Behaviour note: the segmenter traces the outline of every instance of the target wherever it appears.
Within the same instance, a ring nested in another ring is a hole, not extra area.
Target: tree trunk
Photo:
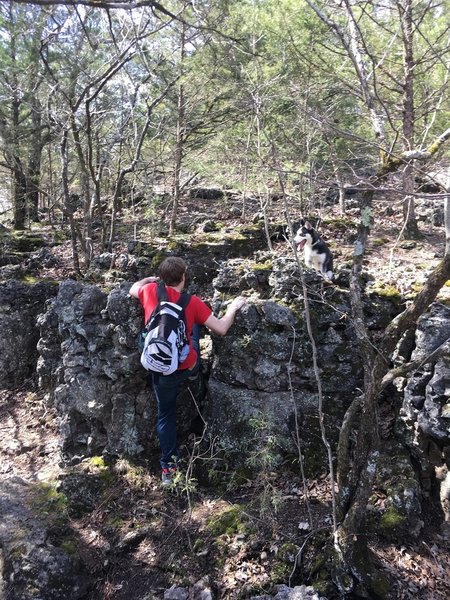
[[[27,180],[25,175],[19,165],[13,170],[13,228],[17,230],[25,230],[27,208]]]
[[[21,230],[25,229],[27,205],[27,182],[25,173],[20,159],[19,150],[19,134],[20,112],[21,101],[18,92],[18,83],[14,78],[14,85],[15,87],[11,104],[11,120],[12,124],[11,137],[11,147],[8,151],[10,162],[13,172],[13,225],[14,229]],[[15,61],[15,47],[13,38],[12,45],[11,56]]]
[[[63,138],[60,149],[61,163],[61,172],[64,197],[64,212],[68,217],[70,228],[72,252],[72,257],[74,268],[77,273],[80,273],[79,257],[77,245],[77,236],[70,199],[70,195],[68,179],[68,131],[63,131]]]
[[[403,133],[403,151],[409,152],[415,147],[415,135],[414,78],[413,29],[412,0],[403,0],[403,5],[400,1],[397,5],[401,23],[403,50],[403,69],[404,73],[403,86],[403,117],[402,121]],[[414,190],[414,170],[412,161],[408,161],[403,170],[403,183],[405,194],[405,198],[403,204],[403,215],[405,224],[404,235],[407,239],[417,239],[421,237],[417,223],[415,211],[415,203],[413,194]]]
[[[41,163],[43,150],[42,127],[42,116],[40,104],[37,98],[34,96],[30,99],[32,114],[31,116],[32,120],[31,145],[30,154],[28,162],[28,212],[30,221],[39,222],[39,217],[38,209],[39,207],[39,196]],[[36,89],[36,84],[33,84],[32,89]]]
[[[445,252],[446,255],[450,255],[450,200],[449,196],[450,192],[450,170],[449,168],[446,184],[446,189],[447,195],[444,202],[444,215],[445,237],[446,241]]]
[[[71,123],[71,132],[74,140],[76,153],[78,158],[80,169],[81,191],[83,200],[84,216],[85,239],[92,239],[92,213],[90,191],[90,181],[89,174],[85,159],[79,132],[75,118],[74,109],[72,106]],[[84,239],[80,238],[81,247],[85,257],[85,262],[88,266],[89,260],[86,258],[88,253]]]
[[[183,148],[185,133],[185,100],[183,83],[181,81],[178,92],[177,117],[175,149],[174,179],[173,181],[173,202],[171,216],[169,226],[169,236],[173,235],[181,196],[181,172],[183,157]],[[182,75],[185,54],[186,34],[186,27],[184,23],[182,25],[180,47],[180,67]]]

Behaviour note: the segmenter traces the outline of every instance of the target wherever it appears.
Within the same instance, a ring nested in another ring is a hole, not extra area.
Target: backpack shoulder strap
[[[164,283],[160,282],[157,287],[157,298],[158,302],[164,301],[168,301],[167,291]]]
[[[178,298],[177,304],[184,310],[188,304],[190,300],[191,296],[190,294],[186,292],[182,292],[179,299]]]
[[[158,302],[164,301],[168,301],[168,297],[166,287],[162,282],[158,284],[157,291],[157,298]],[[192,295],[186,292],[182,292],[176,304],[177,304],[184,310],[189,302]]]
[[[166,288],[165,284],[161,282],[157,287],[157,298],[158,302],[164,301],[168,301],[168,297]],[[192,295],[187,292],[182,292],[177,302],[176,303],[184,310],[189,302]]]
[[[159,283],[156,289],[157,300],[158,302],[154,309],[151,313],[145,325],[144,329],[148,331],[148,327],[153,317],[158,311],[159,305],[161,301],[166,301],[168,300],[167,293],[165,286],[163,282]]]

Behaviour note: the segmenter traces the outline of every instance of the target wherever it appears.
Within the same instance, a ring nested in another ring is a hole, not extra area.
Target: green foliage
[[[2,3],[0,14],[0,57],[6,77],[0,85],[2,137],[7,147],[7,159],[12,161],[16,150],[24,166],[31,161],[33,148],[41,147],[41,188],[50,190],[50,172],[59,162],[59,142],[65,121],[58,116],[73,114],[73,131],[85,132],[79,142],[70,138],[68,173],[73,190],[82,193],[88,179],[97,181],[103,197],[112,196],[120,168],[133,162],[137,142],[152,101],[151,116],[142,145],[142,154],[123,184],[122,199],[144,189],[141,200],[154,230],[169,205],[170,197],[152,187],[164,177],[166,190],[172,183],[181,91],[184,99],[182,130],[182,181],[194,174],[217,183],[263,194],[276,177],[274,161],[284,174],[286,189],[295,191],[297,178],[307,173],[301,193],[310,196],[317,188],[314,177],[333,178],[336,167],[344,178],[360,167],[379,163],[385,173],[399,166],[396,150],[401,142],[403,85],[392,85],[392,79],[401,82],[404,70],[402,36],[391,36],[400,19],[395,5],[385,7],[352,5],[364,43],[376,71],[377,96],[388,114],[385,124],[393,153],[374,145],[371,124],[352,63],[334,30],[323,23],[306,4],[286,0],[257,2],[232,0],[194,7],[175,0],[170,5],[194,26],[186,26],[183,43],[182,25],[176,20],[155,32],[153,19],[142,18],[146,11],[116,12],[108,18],[103,10],[90,9],[76,15],[72,6],[46,7]],[[432,154],[443,146],[436,136],[445,129],[450,109],[448,95],[442,94],[447,76],[444,62],[437,58],[445,51],[446,11],[419,3],[413,7],[413,17],[420,25],[414,33],[414,93],[416,101],[415,128]],[[327,14],[344,31],[349,22],[342,4]],[[13,100],[19,99],[17,121],[11,122]],[[33,126],[33,118],[40,117],[41,128]]]
[[[188,469],[179,468],[174,474],[172,479],[172,483],[166,488],[171,492],[176,494],[182,496],[190,497],[191,494],[196,491],[198,485],[198,481],[195,477],[191,475]]]

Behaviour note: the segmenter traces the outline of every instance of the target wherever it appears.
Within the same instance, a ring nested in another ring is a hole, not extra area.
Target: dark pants
[[[185,382],[188,378],[196,375],[200,367],[200,353],[199,342],[201,327],[198,325],[194,325],[192,335],[192,343],[197,352],[198,358],[195,367],[191,370],[178,370],[171,374],[166,376],[155,374],[152,375],[152,383],[157,403],[157,419],[156,430],[160,445],[161,451],[161,456],[160,463],[162,468],[168,468],[176,463],[178,458],[176,427],[176,401],[179,390],[181,384]]]

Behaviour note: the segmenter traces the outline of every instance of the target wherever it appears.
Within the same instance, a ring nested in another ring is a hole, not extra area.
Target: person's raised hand
[[[242,296],[237,296],[232,302],[230,306],[232,308],[237,311],[238,310],[247,303],[247,299],[246,298]]]

